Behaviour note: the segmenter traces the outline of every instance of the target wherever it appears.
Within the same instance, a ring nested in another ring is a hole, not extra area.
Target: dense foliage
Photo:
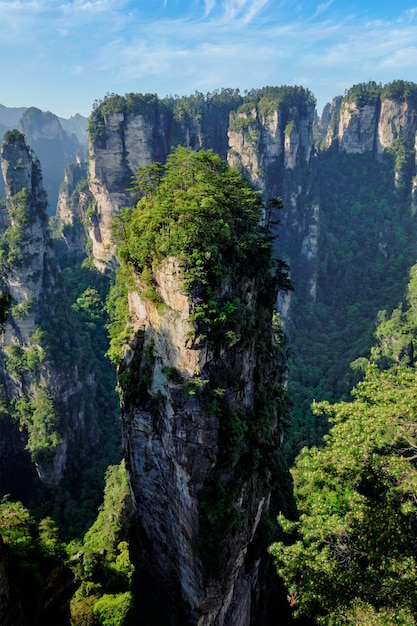
[[[134,569],[129,556],[128,532],[132,510],[130,495],[124,463],[117,466],[109,466],[107,470],[103,504],[101,506],[96,520],[85,535],[82,541],[75,541],[67,547],[72,558],[71,562],[79,587],[71,602],[71,626],[95,626],[122,625],[127,623],[127,617],[133,606],[133,598],[131,588]]]
[[[395,156],[388,154],[379,162],[370,154],[355,155],[330,149],[320,155],[315,165],[316,186],[297,209],[297,217],[307,210],[306,204],[314,202],[315,193],[320,204],[317,256],[313,264],[305,258],[295,258],[294,247],[297,241],[282,238],[283,247],[290,259],[295,289],[292,299],[292,313],[287,329],[291,346],[289,388],[293,404],[293,428],[287,443],[292,455],[304,446],[318,443],[327,429],[325,417],[311,414],[309,406],[313,400],[333,400],[346,399],[352,386],[358,381],[358,374],[350,368],[350,363],[361,357],[369,356],[377,312],[383,310],[391,311],[403,297],[408,271],[416,257],[415,236],[415,221],[410,211],[410,200],[403,187],[395,184],[394,174]],[[316,286],[314,297],[308,296],[312,275]],[[406,188],[411,184],[410,176],[404,172],[408,182]]]
[[[416,497],[417,481],[417,376],[413,354],[417,335],[416,314],[416,266],[413,267],[407,295],[407,306],[401,306],[389,317],[382,315],[376,332],[377,344],[371,351],[371,358],[377,364],[368,364],[366,378],[353,390],[353,400],[332,405],[327,402],[313,403],[313,412],[318,415],[325,415],[332,425],[323,448],[303,449],[292,471],[295,494],[300,516],[298,521],[290,521],[281,516],[279,520],[288,537],[288,543],[275,543],[270,550],[276,558],[278,571],[284,579],[297,615],[311,615],[319,624],[414,624],[417,616],[417,553],[416,549],[417,519]]]
[[[138,172],[138,184],[145,195],[134,210],[128,209],[117,218],[114,231],[118,246],[118,254],[121,261],[134,267],[144,287],[142,297],[158,302],[158,295],[152,270],[155,264],[170,256],[178,258],[183,265],[188,294],[196,299],[193,317],[199,335],[214,341],[232,341],[246,333],[254,330],[254,321],[251,317],[249,308],[238,298],[222,293],[222,284],[237,275],[241,280],[257,272],[263,281],[269,281],[274,294],[276,286],[287,287],[284,265],[278,265],[274,284],[270,274],[272,261],[270,241],[260,222],[263,204],[260,196],[253,191],[250,185],[211,151],[193,152],[180,146],[168,158],[166,166],[157,163]],[[119,314],[115,315],[111,328],[112,354],[117,358],[117,347],[121,342],[120,334],[125,332],[124,322],[127,314],[126,308],[119,304]],[[113,308],[116,313],[116,303]]]
[[[64,609],[61,615],[57,605],[51,602],[50,575],[59,571],[62,585],[67,585],[67,592],[71,593],[75,588],[72,582],[73,577],[69,569],[63,566],[65,551],[63,543],[59,539],[57,527],[49,517],[38,521],[21,502],[12,502],[5,497],[0,502],[0,545],[2,568],[2,593],[10,583],[9,598],[2,594],[2,602],[8,601],[14,603],[14,609],[2,605],[1,610],[3,617],[5,610],[14,611],[14,623],[49,624],[54,619],[68,619]]]
[[[348,103],[355,103],[358,107],[362,107],[366,105],[378,105],[383,99],[391,99],[400,102],[406,101],[410,103],[415,110],[417,106],[417,86],[415,83],[401,80],[396,80],[384,85],[371,81],[354,85],[345,92],[344,101]]]

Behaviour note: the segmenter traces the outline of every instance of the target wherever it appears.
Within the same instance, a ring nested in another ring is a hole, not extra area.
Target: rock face
[[[85,418],[86,405],[82,398],[86,387],[94,396],[94,380],[88,371],[85,379],[80,379],[76,362],[66,361],[71,348],[69,334],[71,323],[65,309],[65,302],[59,269],[56,262],[47,225],[46,200],[39,163],[20,132],[12,131],[6,138],[1,150],[2,170],[6,188],[6,208],[3,213],[0,247],[1,251],[1,285],[0,304],[2,323],[0,342],[0,372],[2,387],[2,400],[5,412],[5,425],[2,431],[2,447],[11,442],[17,459],[29,452],[41,481],[50,486],[57,485],[62,479],[68,464],[68,457],[83,436],[88,441],[95,427],[91,424],[86,429]],[[10,474],[2,475],[2,490],[10,481],[14,484],[15,480]],[[20,448],[16,449],[16,440],[20,442]],[[61,345],[61,350],[56,350],[57,343]]]
[[[269,364],[261,364],[256,342],[247,340],[217,351],[190,338],[196,333],[191,318],[193,306],[185,294],[182,268],[176,259],[170,258],[158,270],[156,280],[165,307],[156,307],[140,297],[140,288],[129,295],[130,312],[135,332],[120,372],[123,389],[123,435],[127,467],[135,506],[143,535],[141,561],[146,564],[150,578],[158,581],[157,588],[151,589],[151,597],[161,610],[159,617],[164,623],[179,624],[247,626],[250,622],[251,594],[256,584],[259,554],[248,555],[262,512],[268,510],[269,498],[268,480],[258,469],[237,480],[221,467],[223,427],[214,406],[216,395],[231,413],[255,411],[258,375],[274,378]],[[243,295],[249,289],[256,307],[256,286],[237,282],[233,289],[233,296]],[[236,513],[236,519],[230,522],[222,507],[228,507]],[[272,426],[276,444],[280,428],[277,419]],[[232,389],[228,383],[232,378],[243,382]],[[219,529],[216,514],[226,528]],[[218,559],[220,564],[212,565]]]
[[[248,105],[243,105],[236,113],[232,114],[228,135],[230,149],[228,155],[229,165],[242,167],[244,172],[248,175],[255,186],[266,191],[268,196],[274,196],[278,190],[277,170],[293,169],[300,160],[308,163],[313,149],[313,136],[312,131],[315,107],[311,104],[296,111],[296,116],[288,113],[283,106],[277,105],[274,110],[264,114],[255,106],[248,111]]]
[[[338,130],[333,139],[338,139],[342,150],[348,153],[358,153],[371,152],[376,155],[380,155],[383,151],[392,147],[395,140],[400,138],[408,144],[414,146],[417,127],[417,115],[413,103],[407,100],[384,98],[376,103],[360,105],[346,98],[341,105]]]
[[[27,343],[34,330],[37,316],[36,303],[45,297],[45,288],[47,284],[53,297],[57,284],[57,271],[54,261],[54,256],[47,228],[46,210],[46,197],[42,184],[42,177],[39,163],[20,133],[16,132],[11,139],[3,144],[1,153],[3,178],[6,186],[6,204],[7,212],[3,224],[11,229],[15,237],[11,239],[10,243],[6,240],[4,255],[8,255],[7,261],[3,264],[2,273],[6,279],[10,295],[15,307],[23,307],[25,303],[35,303],[28,306],[29,310],[13,325],[6,324],[3,334],[4,345],[12,343],[11,335],[16,336],[23,343]],[[3,229],[3,242],[6,229]]]
[[[365,105],[359,108],[355,103],[344,102],[341,107],[340,114],[339,129],[338,133],[340,141],[340,147],[348,153],[362,153],[366,151],[373,151],[375,148],[376,133],[379,109],[379,105],[373,104],[369,105]]]
[[[63,258],[69,257],[81,259],[85,257],[88,238],[86,226],[86,220],[93,221],[95,217],[95,201],[88,187],[87,174],[87,164],[81,161],[68,165],[65,170],[64,182],[60,187],[56,215],[56,228],[61,236],[61,244],[58,257]]]
[[[277,103],[268,107],[262,106],[262,100],[255,106],[243,105],[232,115],[228,134],[230,147],[228,155],[228,163],[233,167],[238,167],[257,189],[262,189],[266,198],[282,197],[286,212],[282,214],[272,209],[267,218],[273,224],[272,231],[280,238],[276,250],[276,257],[282,256],[290,265],[292,274],[297,280],[301,274],[306,285],[306,293],[315,299],[317,274],[316,254],[318,242],[320,207],[320,200],[310,198],[312,181],[311,168],[315,155],[313,136],[313,125],[315,113],[315,104],[311,100],[309,92],[295,88],[283,92]],[[285,321],[291,302],[291,295],[286,295],[284,299],[279,301],[279,309]],[[282,226],[276,228],[278,221]]]
[[[87,134],[87,119],[79,115],[73,117],[67,120],[59,118],[50,112],[44,112],[34,107],[9,108],[0,105],[0,140],[8,130],[18,129],[25,134],[27,141],[39,158],[43,173],[44,187],[47,193],[48,205],[47,213],[51,215],[55,212],[59,188],[64,175],[64,169],[68,163],[75,163],[78,157],[85,158],[88,139]],[[4,198],[5,192],[2,178],[0,176],[0,196]]]
[[[132,205],[132,194],[127,191],[131,184],[132,178],[138,167],[148,165],[155,161],[165,161],[168,152],[166,120],[162,117],[150,120],[143,115],[126,115],[122,113],[112,113],[104,117],[105,131],[105,140],[90,144],[89,165],[89,188],[94,199],[95,209],[95,220],[88,225],[88,235],[92,243],[92,255],[98,268],[104,271],[108,268],[114,267],[114,246],[112,242],[111,227],[113,217],[123,208]]]
[[[395,139],[401,138],[414,147],[416,138],[417,124],[417,114],[412,102],[406,101],[399,101],[388,98],[382,100],[377,132],[378,140],[378,151],[380,152],[392,146]]]

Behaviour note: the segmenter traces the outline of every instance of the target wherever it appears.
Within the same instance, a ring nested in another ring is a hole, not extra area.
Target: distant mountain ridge
[[[57,117],[63,129],[70,135],[74,133],[82,145],[87,145],[88,140],[87,129],[88,118],[87,118],[77,113],[69,118]],[[36,107],[10,107],[0,104],[0,131],[3,126],[8,130],[14,128],[19,122],[24,113],[30,108],[38,108]]]
[[[0,104],[0,141],[2,140],[6,132],[15,128],[23,132],[39,159],[41,164],[45,188],[48,198],[48,214],[55,214],[59,188],[64,178],[64,171],[67,164],[74,163],[84,158],[87,146],[87,118],[77,114],[68,119],[61,118],[50,112],[44,112],[35,107],[7,107]],[[4,196],[5,192],[3,179],[0,179],[0,196]]]

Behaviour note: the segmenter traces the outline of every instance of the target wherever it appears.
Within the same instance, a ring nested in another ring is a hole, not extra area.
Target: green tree
[[[74,569],[79,587],[71,602],[72,626],[82,626],[86,624],[107,626],[126,623],[126,617],[133,605],[131,586],[134,569],[130,560],[128,538],[128,532],[132,510],[130,495],[124,461],[117,466],[110,466],[107,471],[103,502],[96,520],[85,535],[81,545],[78,540],[69,545],[69,552],[73,557]]]
[[[417,509],[415,496],[417,487],[417,371],[400,365],[396,372],[379,371],[375,366],[369,366],[366,378],[353,391],[354,401],[331,405],[326,402],[316,403],[313,408],[315,413],[325,413],[333,425],[323,448],[303,449],[292,471],[295,494],[300,516],[298,521],[290,521],[280,516],[281,527],[289,534],[289,542],[275,543],[271,548],[279,574],[283,577],[295,607],[295,614],[313,616],[318,624],[365,624],[370,622],[357,615],[375,615],[376,624],[398,623],[411,625],[417,617],[417,561],[415,528]]]
[[[182,263],[187,290],[194,303],[193,318],[198,334],[213,341],[231,341],[252,330],[254,322],[248,303],[222,292],[222,283],[236,274],[243,278],[253,272],[259,272],[259,280],[270,284],[272,298],[278,288],[286,289],[290,287],[284,262],[278,263],[274,272],[269,235],[261,223],[263,207],[262,199],[239,174],[227,166],[225,162],[211,151],[195,152],[179,146],[168,158],[166,164],[138,169],[135,186],[144,196],[133,211],[128,209],[115,221],[115,238],[118,243],[118,255],[124,266],[124,275],[130,272],[126,268],[132,267],[143,286],[142,296],[159,302],[152,270],[165,258],[173,255]],[[112,339],[110,353],[116,358],[121,335],[128,317],[126,306],[126,292],[119,279],[119,297],[110,300],[114,314],[110,328]]]

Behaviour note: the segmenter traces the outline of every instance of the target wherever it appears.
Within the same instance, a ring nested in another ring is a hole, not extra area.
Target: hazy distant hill
[[[27,107],[7,107],[0,104],[0,125],[4,125],[7,129],[14,128],[17,124],[20,118],[23,114],[26,111]]]
[[[44,112],[34,107],[7,107],[0,104],[0,141],[8,130],[17,128],[23,132],[27,138],[29,144],[40,161],[44,180],[44,185],[48,198],[48,214],[55,214],[59,188],[64,178],[64,170],[67,164],[76,162],[77,157],[84,158],[87,145],[87,118],[77,114],[68,119],[60,118],[50,112]],[[0,176],[0,196],[5,196],[4,182]]]
[[[62,127],[67,133],[68,135],[75,134],[77,138],[81,145],[86,146],[88,142],[88,138],[87,127],[88,119],[83,116],[79,114],[75,114],[75,115],[67,119],[58,116],[58,118]]]

